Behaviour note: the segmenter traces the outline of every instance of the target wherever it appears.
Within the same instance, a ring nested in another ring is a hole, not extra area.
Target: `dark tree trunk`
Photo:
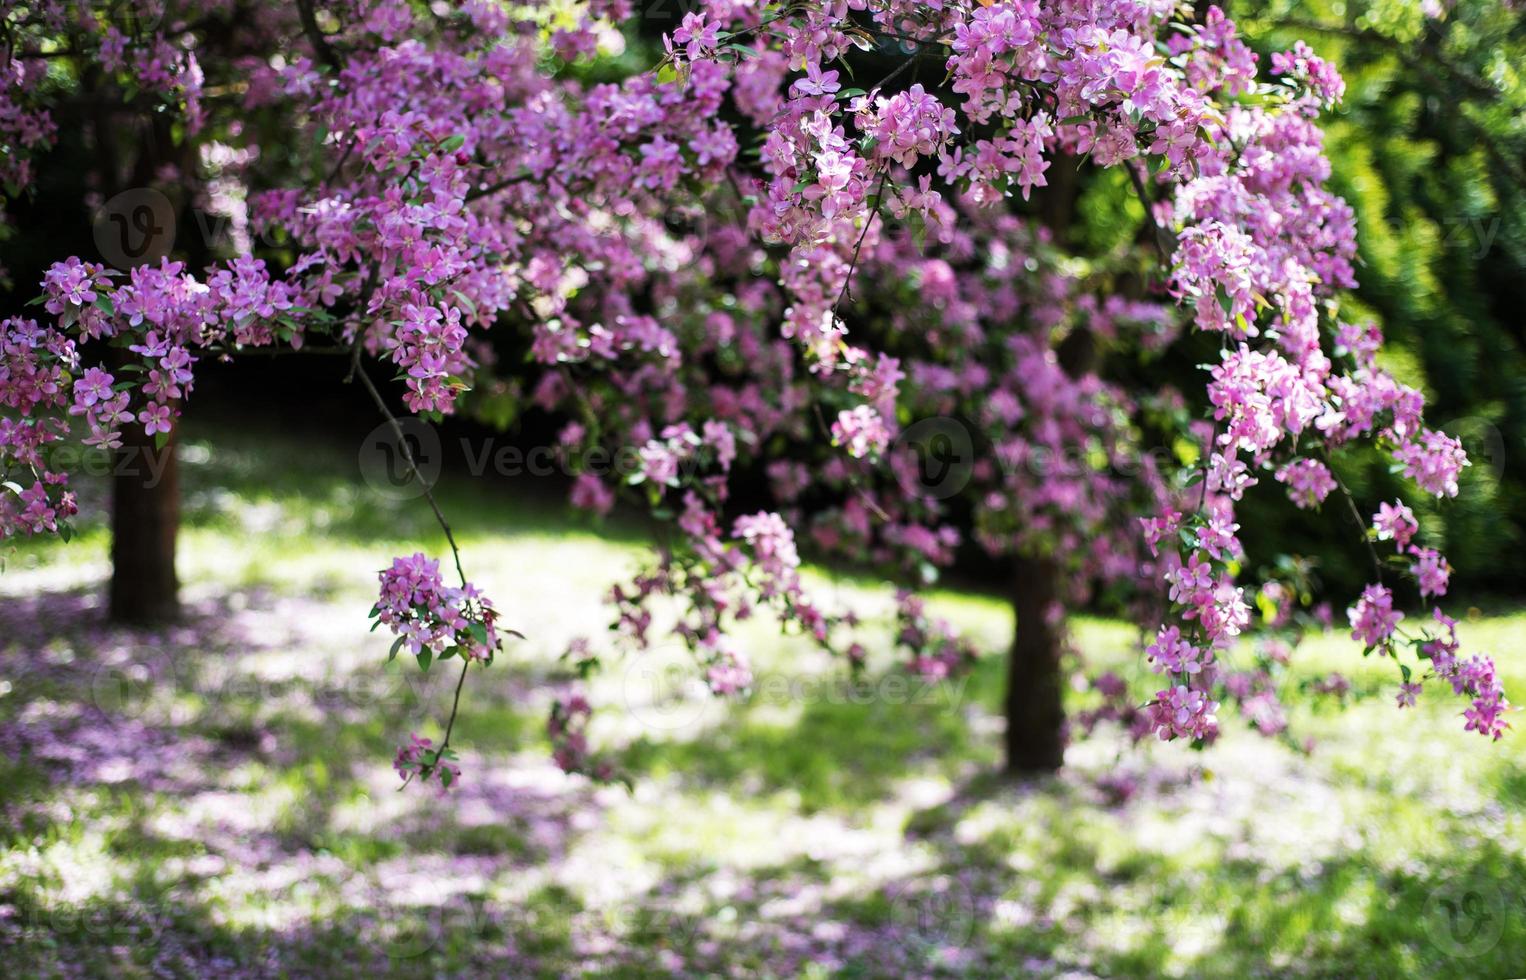
[[[1011,774],[1051,773],[1063,765],[1064,743],[1064,717],[1061,674],[1061,639],[1063,624],[1048,622],[1046,614],[1059,595],[1058,565],[1051,559],[1020,557],[1015,562],[1013,605],[1016,621],[1006,697],[1006,769]]]
[[[1062,597],[1061,564],[1054,558],[1020,556],[1014,561],[1013,605],[1015,628],[1006,696],[1006,768],[1010,774],[1025,775],[1054,772],[1062,767],[1065,744],[1065,721],[1061,667],[1065,622],[1048,620],[1049,610]],[[1039,204],[1042,219],[1062,243],[1068,231],[1079,189],[1074,158],[1058,156],[1052,171],[1059,171]],[[1056,352],[1062,367],[1074,378],[1093,370],[1098,356],[1093,336],[1083,330],[1069,334]]]
[[[150,625],[174,620],[180,613],[175,559],[179,503],[177,469],[173,438],[158,449],[137,423],[123,426],[123,446],[117,455],[113,485],[111,554],[113,566],[108,613],[113,621],[137,625]]]
[[[122,426],[123,445],[114,458],[112,505],[112,565],[108,610],[111,621],[135,625],[153,625],[176,620],[180,611],[175,559],[179,514],[178,476],[173,434],[160,448],[136,421]],[[144,189],[154,187],[163,163],[173,160],[183,175],[197,172],[189,143],[177,149],[169,119],[158,116],[142,131],[136,145],[124,146],[118,137],[133,130],[119,124],[108,99],[100,99],[92,117],[92,136],[96,145],[99,186],[109,199],[126,187]],[[192,269],[199,269],[208,261],[210,243],[195,234],[180,237],[184,254]],[[108,84],[96,73],[86,79],[86,87],[95,93]],[[124,351],[113,351],[116,368],[133,361]],[[189,176],[182,204],[192,199]],[[134,255],[122,255],[113,261],[130,263]],[[120,164],[131,159],[130,170],[124,174]],[[166,251],[175,243],[172,236],[163,246]],[[130,411],[142,406],[136,400]]]

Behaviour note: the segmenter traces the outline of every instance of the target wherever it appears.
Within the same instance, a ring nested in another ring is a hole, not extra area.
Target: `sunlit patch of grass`
[[[1290,692],[1293,729],[1316,742],[1311,755],[1254,736],[1227,714],[1222,742],[1200,754],[1176,745],[1125,746],[1109,731],[1071,747],[1066,775],[1020,785],[996,776],[1010,611],[1001,599],[939,592],[930,603],[992,654],[956,685],[884,687],[897,671],[887,634],[893,591],[872,577],[809,570],[812,588],[870,611],[868,698],[842,668],[759,622],[740,636],[764,686],[740,704],[702,701],[699,720],[667,726],[631,670],[685,656],[680,649],[612,662],[590,692],[603,709],[593,735],[636,780],[636,790],[595,789],[550,767],[543,721],[569,639],[606,633],[605,588],[638,567],[646,553],[630,526],[589,527],[496,483],[446,480],[440,494],[462,540],[468,569],[528,638],[469,681],[456,731],[468,777],[454,798],[397,789],[390,755],[410,730],[439,739],[455,675],[445,664],[423,679],[407,657],[385,666],[387,637],[366,632],[376,570],[393,554],[447,552],[427,507],[359,490],[344,447],[327,453],[254,434],[192,431],[180,568],[189,598],[207,600],[231,629],[177,677],[151,672],[149,687],[103,708],[178,737],[159,774],[115,771],[73,782],[26,752],[0,753],[0,940],[17,975],[56,973],[64,961],[90,974],[192,973],[212,959],[258,975],[272,961],[291,974],[514,975],[716,973],[882,976],[912,972],[1215,976],[1508,976],[1526,971],[1526,771],[1513,734],[1497,747],[1461,730],[1460,702],[1429,690],[1415,710],[1395,709],[1396,668],[1357,652],[1342,631],[1313,638],[1294,655],[1293,682],[1340,670],[1354,682],[1346,710]],[[63,711],[103,702],[82,678],[100,657],[85,623],[59,623],[41,661],[60,669],[6,678],[0,723],[44,701]],[[108,540],[90,521],[68,549],[25,543],[0,581],[7,596],[101,583]],[[1526,613],[1497,609],[1461,619],[1464,645],[1496,653],[1508,688],[1526,691]],[[1135,628],[1081,616],[1071,632],[1088,667],[1144,677]],[[1117,804],[1095,784],[1098,775],[1138,777],[1134,798]],[[946,888],[924,906],[904,896],[935,885]]]

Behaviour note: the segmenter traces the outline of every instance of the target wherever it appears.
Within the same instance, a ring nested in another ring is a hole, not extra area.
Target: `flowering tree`
[[[611,593],[621,636],[639,648],[661,630],[681,638],[717,695],[746,690],[752,675],[730,628],[761,608],[854,663],[862,660],[863,617],[810,596],[799,574],[798,530],[848,556],[917,569],[949,563],[961,529],[941,495],[908,488],[902,425],[930,413],[960,415],[977,427],[983,458],[959,493],[980,546],[1038,563],[1044,622],[1101,580],[1136,583],[1161,683],[1137,698],[1099,678],[1113,716],[1142,736],[1211,740],[1224,697],[1275,730],[1269,670],[1232,674],[1217,659],[1251,627],[1234,507],[1249,485],[1270,476],[1302,507],[1343,496],[1373,554],[1375,579],[1349,616],[1368,652],[1395,658],[1407,703],[1430,676],[1468,698],[1467,727],[1499,738],[1507,705],[1487,658],[1462,658],[1450,620],[1408,635],[1393,607],[1396,573],[1415,577],[1425,598],[1446,591],[1446,560],[1414,543],[1413,516],[1399,506],[1365,519],[1328,464],[1348,444],[1376,441],[1427,492],[1453,495],[1464,458],[1457,441],[1423,426],[1421,396],[1380,369],[1377,328],[1341,322],[1338,294],[1353,284],[1351,210],[1329,191],[1316,115],[1342,95],[1339,74],[1303,44],[1273,58],[1267,76],[1216,8],[1197,21],[1173,2],[702,2],[683,18],[654,69],[607,81],[598,55],[623,47],[628,0],[440,8],[397,0],[343,0],[251,8],[132,0],[88,6],[58,1],[8,5],[0,112],[9,192],[23,194],[64,110],[78,100],[169,125],[150,180],[179,181],[235,229],[229,255],[113,268],[71,256],[48,269],[37,313],[4,320],[0,367],[0,535],[67,533],[76,506],[49,450],[71,439],[106,449],[168,437],[201,361],[282,352],[326,353],[396,428],[380,364],[408,412],[439,417],[513,382],[531,386],[536,403],[569,416],[564,445],[629,447],[642,461],[631,488],[585,472],[574,486],[574,503],[607,510],[617,490],[635,490],[674,530],[652,569]],[[1100,276],[1076,276],[1009,203],[1045,186],[1057,154],[1125,171],[1147,212],[1167,295],[1127,297]],[[1090,357],[1060,357],[1072,335],[1138,348],[1170,338],[1168,299],[1220,348],[1205,385],[1210,412],[1189,467],[1122,469],[1154,404],[1102,379]],[[396,559],[383,573],[373,617],[425,668],[459,658],[456,704],[473,665],[489,666],[509,631],[469,577],[445,517],[433,506],[451,546],[450,573],[425,554]],[[961,667],[974,651],[906,593],[896,634],[914,670],[937,675]],[[396,759],[406,780],[454,782],[453,708],[440,745],[414,737]],[[562,765],[603,775],[584,738],[587,702],[558,703],[550,725]],[[735,473],[801,447],[769,473],[784,507],[749,514],[730,511]],[[1018,465],[1039,455],[1078,452],[1090,461],[1069,475]],[[510,331],[529,345],[528,367],[498,361],[491,340]],[[1273,624],[1286,624],[1300,583],[1265,587]],[[713,218],[686,232],[667,219],[690,210]],[[91,139],[107,142],[121,119],[98,120]],[[657,597],[678,597],[677,617],[659,614]],[[581,645],[571,654],[589,671],[598,655]],[[1015,682],[1054,685],[1052,669]],[[899,312],[884,299],[911,287]]]

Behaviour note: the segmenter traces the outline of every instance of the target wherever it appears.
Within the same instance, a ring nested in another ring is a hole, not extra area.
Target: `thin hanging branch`
[[[1354,496],[1336,470],[1328,451],[1322,451],[1323,460],[1346,503],[1350,515],[1357,527],[1359,535],[1369,553],[1377,579],[1377,584],[1384,584],[1384,567],[1368,533],[1368,525],[1361,515]]]
[[[451,548],[455,566],[463,587],[469,584],[462,565],[459,547],[452,530],[441,509],[429,485],[420,472],[400,423],[388,407],[382,395],[359,362],[360,338],[357,338],[351,377],[358,377],[389,425],[398,441],[399,449],[408,466],[410,475],[417,480]]]
[[[454,564],[463,588],[467,587],[468,580],[464,572],[459,545],[428,483],[420,472],[400,422],[387,405],[380,392],[360,362],[363,334],[358,335],[354,344],[349,379],[358,378],[391,428],[409,472],[423,490],[426,499],[451,548]],[[472,658],[463,653],[461,670],[455,687],[451,710],[440,746],[434,753],[434,763],[405,778],[403,787],[407,786],[415,774],[426,780],[444,761],[459,713],[462,692]]]

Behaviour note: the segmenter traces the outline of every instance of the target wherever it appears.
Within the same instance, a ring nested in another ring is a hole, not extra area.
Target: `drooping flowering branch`
[[[243,230],[230,254],[199,272],[173,260],[118,271],[70,257],[47,272],[43,320],[6,319],[0,356],[0,535],[66,532],[76,504],[45,452],[84,426],[83,442],[112,448],[124,424],[167,434],[202,357],[344,348],[371,400],[399,427],[360,359],[393,364],[409,411],[435,416],[506,390],[568,420],[559,447],[572,457],[628,451],[632,470],[575,466],[574,503],[602,512],[622,490],[645,502],[672,532],[656,566],[613,594],[620,636],[639,649],[661,627],[685,644],[715,694],[745,692],[751,668],[728,634],[761,608],[852,663],[861,663],[863,617],[811,597],[799,572],[801,542],[927,583],[961,542],[950,500],[967,503],[977,544],[994,554],[1046,554],[1067,572],[1067,598],[1081,602],[1097,584],[1168,593],[1175,615],[1153,626],[1148,658],[1166,683],[1130,720],[1140,733],[1205,740],[1218,733],[1217,706],[1229,697],[1262,729],[1276,728],[1277,704],[1263,679],[1237,680],[1222,659],[1251,626],[1235,505],[1267,473],[1301,506],[1317,506],[1339,487],[1330,454],[1358,441],[1377,442],[1427,492],[1455,496],[1461,446],[1421,424],[1422,399],[1377,366],[1377,331],[1340,322],[1339,292],[1354,285],[1352,211],[1331,192],[1316,117],[1343,92],[1338,73],[1304,45],[1274,58],[1269,79],[1217,9],[1192,24],[1172,2],[919,4],[901,0],[698,5],[668,38],[663,68],[609,83],[554,69],[591,60],[633,10],[627,0],[594,0],[557,19],[537,5],[462,4],[445,13],[397,0],[265,5],[249,25],[232,25],[220,5],[132,2],[152,31],[123,30],[115,9],[81,21],[53,2],[9,31],[0,112],[7,179],[21,188],[52,137],[51,107],[71,94],[29,54],[58,51],[118,86],[182,121],[204,167],[243,192],[217,200]],[[1205,387],[1213,421],[1198,428],[1200,487],[1141,453],[1142,418],[1155,407],[1086,368],[1066,368],[1057,349],[1077,333],[1131,352],[1168,345],[1175,315],[1158,297],[1122,297],[1103,262],[1085,270],[1007,209],[1044,186],[1056,153],[1127,171],[1169,264],[1169,298],[1221,343]],[[385,570],[376,615],[424,665],[459,654],[464,664],[442,744],[413,740],[398,756],[402,774],[455,781],[450,741],[467,669],[497,650],[496,611],[467,581],[450,527],[430,494],[462,584],[446,589],[436,564],[417,554]],[[1487,660],[1461,661],[1449,626],[1412,641],[1433,674],[1473,700],[1468,727],[1498,737],[1507,705]],[[959,487],[931,486],[902,442],[907,419],[956,418],[981,457]],[[915,671],[949,670],[967,660],[956,636],[926,625],[898,630]],[[1359,640],[1395,654],[1393,595],[1380,580],[1349,613]],[[551,727],[560,754],[584,769],[586,712],[567,703]],[[1445,559],[1412,547],[1405,558],[1427,599],[1446,588]],[[735,513],[734,484],[764,469],[777,507]],[[843,88],[844,71],[873,60],[879,80],[869,91]],[[509,333],[529,363],[503,363],[491,340]],[[931,88],[916,80],[916,64],[941,62],[948,80]],[[295,139],[316,152],[261,155],[262,145]],[[127,369],[96,367],[95,350],[118,347]],[[653,603],[678,598],[672,625],[658,627]],[[256,256],[250,225],[283,244]],[[1280,617],[1293,589],[1265,597]],[[717,187],[742,208],[717,208]]]

